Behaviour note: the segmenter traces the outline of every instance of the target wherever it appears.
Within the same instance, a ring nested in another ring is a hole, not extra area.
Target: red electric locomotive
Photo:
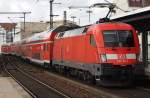
[[[139,43],[137,35],[135,29],[131,26],[127,24],[121,23],[109,22],[107,23],[102,23],[80,28],[67,31],[58,33],[56,37],[55,36],[53,51],[53,61],[54,67],[64,71],[68,74],[76,75],[85,79],[85,80],[89,80],[98,81],[103,85],[127,85],[131,83],[132,78],[134,69],[139,62],[138,59],[140,47],[139,49]]]

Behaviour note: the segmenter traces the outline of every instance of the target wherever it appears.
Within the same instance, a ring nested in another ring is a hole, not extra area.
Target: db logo
[[[120,60],[126,59],[125,55],[123,54],[118,54],[118,59],[122,59]]]

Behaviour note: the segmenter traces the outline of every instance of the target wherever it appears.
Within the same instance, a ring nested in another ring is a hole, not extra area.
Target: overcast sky
[[[5,12],[3,11],[9,12],[13,11],[18,12],[27,11],[31,11],[31,14],[27,15],[27,21],[44,21],[49,20],[49,0],[0,0],[0,12]],[[55,3],[61,3],[61,5],[54,5],[53,10],[54,8],[54,14],[60,16],[53,18],[56,20],[62,20],[63,18],[63,11],[67,10],[67,16],[68,20],[73,20],[69,17],[74,16],[78,17],[74,20],[79,24],[79,18],[80,20],[80,25],[85,25],[90,24],[88,20],[88,13],[85,11],[89,9],[73,9],[69,10],[68,7],[69,6],[87,6],[96,3],[100,3],[105,1],[103,0],[54,0]],[[104,17],[106,14],[108,10],[107,8],[102,8],[104,9],[97,8],[99,9],[93,9],[92,8],[93,12],[91,16],[91,23],[93,23],[101,17]],[[14,17],[24,16],[22,15],[0,15],[0,22],[11,22],[22,21],[24,20],[20,18],[16,18]],[[111,2],[114,0],[107,0]],[[10,19],[8,19],[8,17],[13,17]]]

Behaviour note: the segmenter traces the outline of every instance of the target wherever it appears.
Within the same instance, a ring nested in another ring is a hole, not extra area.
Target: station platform
[[[0,98],[32,98],[18,83],[10,77],[0,77]]]

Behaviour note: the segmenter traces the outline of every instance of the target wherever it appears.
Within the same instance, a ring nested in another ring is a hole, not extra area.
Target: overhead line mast
[[[62,4],[60,3],[54,3],[54,0],[49,0],[49,4],[50,12],[50,29],[54,28],[53,27],[53,17],[56,16],[60,16],[58,15],[53,15],[53,4]],[[36,0],[36,2],[39,2],[41,0]]]
[[[30,14],[32,12],[0,12],[0,14],[23,14],[24,16],[23,15],[24,21],[24,33],[25,31],[25,24],[26,18],[26,14]]]

